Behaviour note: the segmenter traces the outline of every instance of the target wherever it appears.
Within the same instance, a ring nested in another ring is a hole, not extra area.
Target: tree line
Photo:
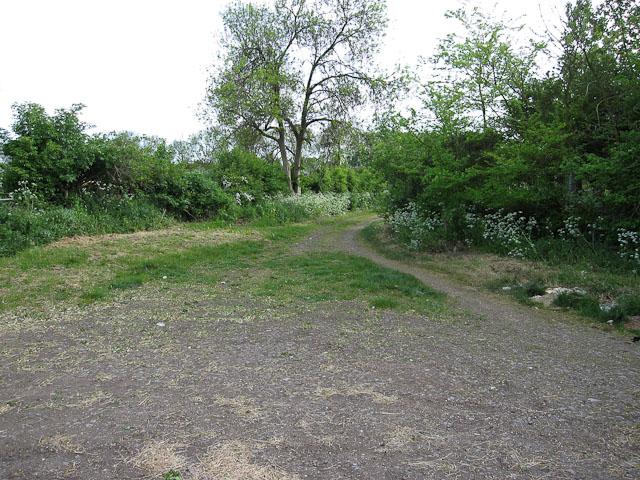
[[[422,87],[423,110],[406,117],[393,111],[382,117],[372,136],[371,161],[388,182],[390,194],[389,213],[413,204],[426,217],[439,218],[442,234],[451,243],[462,242],[470,236],[472,228],[467,216],[517,212],[521,216],[537,219],[532,235],[540,239],[565,228],[568,218],[591,243],[617,244],[621,234],[640,231],[640,4],[626,0],[605,0],[596,8],[587,0],[568,3],[561,27],[542,42],[516,43],[518,27],[490,17],[477,9],[452,11],[447,14],[463,26],[466,36],[451,35],[442,40],[435,55],[428,60],[435,73]],[[556,64],[545,73],[536,65],[542,59]]]
[[[638,171],[640,152],[640,6],[632,0],[605,0],[596,7],[588,0],[569,2],[559,28],[524,42],[521,26],[472,7],[449,11],[446,17],[462,26],[465,34],[446,36],[423,65],[430,73],[426,81],[406,70],[388,74],[375,67],[387,20],[384,0],[275,0],[271,3],[232,2],[223,12],[224,30],[219,61],[212,69],[201,114],[211,127],[186,141],[169,145],[162,139],[120,133],[89,135],[79,117],[81,105],[49,115],[35,104],[16,105],[13,133],[3,135],[3,190],[12,192],[29,182],[46,201],[69,204],[75,196],[100,181],[126,194],[142,195],[169,212],[186,219],[226,214],[244,193],[250,197],[307,191],[374,191],[384,195],[388,217],[408,207],[438,232],[440,243],[462,245],[473,236],[473,217],[502,214],[536,219],[530,235],[539,239],[566,228],[569,219],[578,231],[601,244],[613,244],[640,229],[640,185]],[[409,90],[423,105],[409,114],[390,108]],[[359,108],[367,103],[377,106],[375,120],[364,126],[358,119]],[[227,192],[227,183],[244,183],[247,191]],[[553,65],[544,71],[538,64]]]

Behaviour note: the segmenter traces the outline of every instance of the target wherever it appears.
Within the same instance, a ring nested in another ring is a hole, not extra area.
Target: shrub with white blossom
[[[500,250],[507,255],[516,258],[524,258],[535,253],[535,246],[533,240],[533,232],[537,225],[536,219],[532,217],[527,218],[520,212],[516,212],[504,213],[501,209],[497,212],[477,217],[483,231],[482,235],[484,239],[493,244]]]
[[[416,203],[410,202],[406,207],[396,210],[388,217],[387,222],[400,240],[413,250],[422,250],[434,247],[433,240],[437,230],[443,227],[443,222],[439,217],[433,214],[428,215],[420,211]]]
[[[618,229],[617,233],[618,245],[619,249],[618,250],[620,257],[631,262],[632,264],[640,265],[640,235],[636,232],[630,231],[623,229]]]
[[[258,212],[260,217],[277,221],[282,222],[300,221],[307,218],[333,216],[340,215],[347,213],[351,206],[348,194],[318,193],[306,193],[301,195],[292,195],[280,194],[263,198],[258,205]]]
[[[544,237],[540,237],[541,231],[538,222],[534,217],[527,217],[521,212],[505,212],[501,210],[493,213],[480,214],[467,212],[462,223],[462,233],[464,246],[477,247],[516,258],[540,258],[541,254],[534,240],[540,245],[541,240],[555,242],[558,248],[570,251],[574,248],[585,248],[593,254],[604,251],[612,252],[612,247],[605,244],[605,231],[602,217],[588,222],[577,216],[567,216],[557,231],[552,231],[547,228]],[[395,210],[387,217],[387,222],[401,243],[414,250],[441,250],[447,239],[447,233],[442,215],[436,213],[423,211],[412,202],[403,208]],[[640,235],[636,232],[618,228],[616,253],[621,258],[633,265],[640,265]]]
[[[297,207],[301,207],[309,217],[335,216],[344,214],[348,212],[350,207],[349,194],[320,193],[316,194],[312,193],[306,193],[301,195],[279,195],[272,198],[271,201],[279,203],[284,206]]]

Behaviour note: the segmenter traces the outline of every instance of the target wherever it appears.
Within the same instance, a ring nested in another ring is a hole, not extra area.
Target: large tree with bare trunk
[[[388,82],[374,70],[374,58],[387,25],[385,0],[277,0],[271,7],[238,1],[227,8],[222,15],[225,27],[219,64],[212,70],[205,102],[206,110],[216,122],[232,131],[251,129],[276,146],[292,193],[300,193],[299,178],[304,150],[314,131],[336,122],[347,122],[357,107],[385,89]]]

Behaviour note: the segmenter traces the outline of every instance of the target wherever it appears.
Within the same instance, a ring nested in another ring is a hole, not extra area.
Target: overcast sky
[[[12,122],[11,104],[29,101],[41,104],[51,113],[57,108],[68,108],[74,103],[86,104],[82,119],[96,126],[95,131],[105,132],[126,130],[163,137],[170,141],[187,137],[202,128],[194,112],[204,95],[207,82],[207,69],[216,58],[216,36],[222,29],[220,13],[229,0],[0,0],[0,43],[2,50],[0,61],[0,128],[9,129]],[[455,0],[387,0],[390,23],[385,46],[380,56],[380,65],[390,68],[397,63],[416,65],[418,56],[431,56],[438,40],[455,28],[455,22],[444,18],[445,10],[458,6]],[[483,0],[469,3],[500,14],[506,10],[508,17],[523,16],[527,25],[542,31],[539,3],[546,17],[557,17],[564,9],[564,1],[543,0],[535,1]]]

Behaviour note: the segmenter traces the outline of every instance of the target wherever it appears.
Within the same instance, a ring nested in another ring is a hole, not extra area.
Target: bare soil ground
[[[451,296],[453,314],[431,315],[375,309],[363,301],[291,301],[253,295],[248,287],[261,281],[260,272],[232,272],[227,280],[206,286],[156,282],[85,307],[58,303],[45,310],[11,312],[0,319],[0,479],[100,479],[161,478],[173,471],[185,479],[378,479],[465,478],[633,479],[640,478],[640,349],[625,336],[593,329],[553,312],[532,310],[472,288],[461,287],[443,277],[373,254],[356,241],[356,230],[325,227],[291,251],[290,255],[337,249],[407,272]]]

